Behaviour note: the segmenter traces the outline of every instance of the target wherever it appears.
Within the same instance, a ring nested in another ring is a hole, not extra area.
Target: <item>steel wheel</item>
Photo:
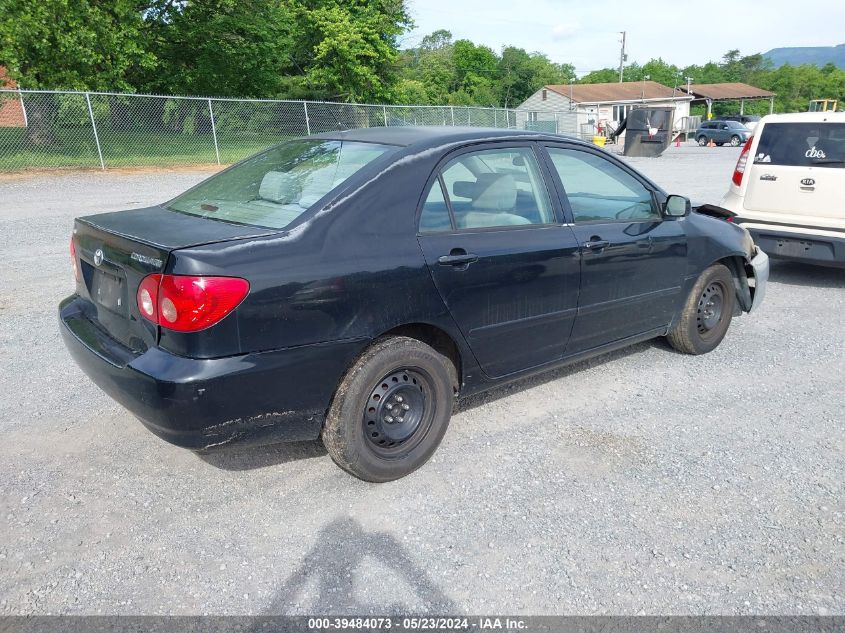
[[[324,444],[335,463],[348,472],[366,481],[379,482],[391,481],[415,471],[430,458],[446,433],[459,383],[455,364],[446,356],[420,340],[398,335],[381,337],[367,348],[349,369],[339,384],[321,434]]]
[[[430,401],[434,395],[430,379],[422,371],[408,368],[403,368],[389,374],[382,379],[371,392],[363,413],[364,434],[372,450],[382,457],[390,457],[413,448],[427,433],[432,421]]]
[[[730,270],[723,264],[717,263],[704,270],[690,291],[682,309],[671,328],[667,333],[667,340],[678,351],[689,354],[704,354],[716,348],[723,339],[730,325],[736,305],[735,280]]]
[[[721,323],[724,312],[725,297],[727,290],[720,281],[714,281],[706,286],[699,299],[696,321],[698,330],[703,340],[711,337]]]

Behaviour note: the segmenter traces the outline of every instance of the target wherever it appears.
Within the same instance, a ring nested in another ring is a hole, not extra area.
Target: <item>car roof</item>
[[[310,138],[354,141],[394,145],[407,147],[414,146],[421,148],[440,145],[445,143],[465,141],[496,140],[564,140],[581,144],[589,145],[574,137],[523,130],[498,128],[443,126],[396,126],[384,127],[360,128],[314,135]]]
[[[801,123],[805,122],[810,123],[830,122],[845,123],[845,112],[802,112],[800,113],[772,114],[764,116],[761,122],[766,123],[782,122],[785,123]]]

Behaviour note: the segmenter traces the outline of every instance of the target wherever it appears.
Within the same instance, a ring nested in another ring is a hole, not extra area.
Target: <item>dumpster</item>
[[[631,110],[614,135],[618,136],[622,131],[626,131],[624,148],[623,152],[625,156],[657,157],[668,147],[672,140],[674,107],[636,107]]]

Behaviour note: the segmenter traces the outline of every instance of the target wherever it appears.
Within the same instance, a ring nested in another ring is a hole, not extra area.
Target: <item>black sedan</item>
[[[763,298],[769,262],[743,228],[691,211],[687,198],[667,195],[658,186],[606,151],[570,138],[509,130],[408,127],[352,130],[294,140],[272,148],[214,176],[161,206],[77,218],[70,246],[76,282],[75,293],[60,304],[61,333],[73,357],[94,382],[165,440],[197,451],[237,443],[254,444],[322,438],[335,463],[363,480],[388,481],[412,472],[432,455],[447,430],[455,399],[537,372],[662,335],[678,350],[695,355],[713,350],[723,339],[733,316],[752,310]]]

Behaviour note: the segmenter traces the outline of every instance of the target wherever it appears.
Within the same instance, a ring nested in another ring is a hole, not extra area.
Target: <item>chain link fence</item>
[[[277,100],[208,98],[84,92],[11,90],[0,90],[0,170],[9,171],[36,168],[109,168],[142,166],[211,165],[230,164],[286,139],[346,128],[420,125],[469,126],[535,130],[572,134],[576,132],[574,113],[543,113],[540,119],[534,114],[512,109],[476,107],[379,105]]]

